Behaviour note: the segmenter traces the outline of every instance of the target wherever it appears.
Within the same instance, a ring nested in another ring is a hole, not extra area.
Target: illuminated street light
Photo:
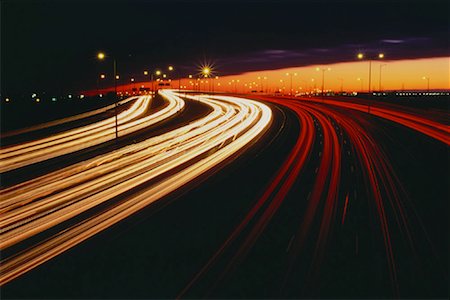
[[[381,82],[382,76],[382,68],[386,66],[388,64],[380,64],[379,71],[379,89],[380,93],[382,90],[382,86],[381,84],[382,80]]]
[[[290,90],[289,95],[292,95],[292,90],[293,92],[292,85],[292,78],[293,76],[297,76],[297,73],[286,73],[286,76],[290,76]]]
[[[344,79],[342,78],[338,78],[338,79],[341,83],[340,88],[340,92],[343,93],[343,87]]]
[[[173,66],[169,66],[168,69],[169,71],[173,71],[174,70]]]
[[[162,75],[161,74],[161,71],[159,70],[158,70],[154,73],[158,76]]]
[[[427,92],[431,91],[430,90],[430,78],[425,76],[422,77],[423,80],[427,80]]]
[[[360,81],[361,82],[361,86],[360,90],[362,93],[363,89],[363,82],[362,78],[359,78],[358,76],[357,81]]]
[[[119,75],[117,73],[117,67],[116,60],[117,59],[113,58],[113,78],[115,78],[114,83],[114,87],[115,107],[115,129],[116,141],[117,143],[118,135],[118,106],[117,87],[117,80],[119,79]],[[103,52],[99,52],[96,57],[100,60],[104,60],[106,57],[106,56]]]
[[[105,79],[106,78],[105,74],[101,74],[100,77],[101,79]]]
[[[209,73],[210,75],[211,69],[208,67],[204,67],[202,71],[202,74],[206,77],[208,77]]]
[[[325,76],[324,78],[325,71],[331,71],[331,68],[327,67],[329,68],[321,68],[317,67],[316,70],[317,71],[322,71],[322,86],[321,90],[322,98],[324,97],[324,82]]]
[[[369,75],[368,79],[369,83],[368,92],[369,94],[371,91],[371,64],[373,59],[374,59],[373,57],[369,57]],[[358,59],[360,60],[364,59],[364,54],[362,53],[358,53],[357,56]],[[384,53],[379,53],[377,56],[378,59],[383,59],[385,57]]]
[[[148,75],[148,71],[144,71],[143,74],[147,76]]]

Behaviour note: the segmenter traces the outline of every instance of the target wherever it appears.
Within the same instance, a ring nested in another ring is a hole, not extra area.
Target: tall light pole
[[[360,81],[361,85],[360,90],[361,94],[363,91],[363,79],[361,78],[357,78],[357,81]]]
[[[379,69],[379,90],[381,93],[382,89],[382,83],[381,85],[382,80],[381,82],[382,76],[382,68],[386,66],[388,64],[380,64]]]
[[[322,71],[322,85],[321,89],[322,99],[324,96],[324,77],[325,71],[329,71],[332,69],[330,68],[321,68],[317,67],[316,70],[317,71]]]
[[[113,71],[114,77],[113,75],[114,80],[114,84],[115,110],[115,131],[116,143],[118,139],[118,106],[117,87],[117,83],[118,77],[117,73],[116,60],[117,59],[113,58]],[[100,60],[104,60],[106,57],[106,56],[103,52],[99,52],[96,57]]]
[[[340,89],[341,95],[343,92],[343,87],[344,79],[343,78],[339,78],[337,79],[341,82]]]
[[[422,77],[423,80],[427,80],[427,92],[431,91],[430,90],[430,78],[425,76]]]
[[[373,57],[369,57],[369,71],[368,82],[369,80],[368,93],[372,92],[371,91],[371,64],[373,59],[374,59]],[[359,53],[358,52],[357,57],[359,60],[363,60],[365,56],[363,53]],[[383,53],[379,53],[377,57],[379,59],[383,59],[385,55]]]
[[[292,78],[293,76],[297,76],[297,73],[286,73],[286,76],[290,76],[290,90],[289,95],[292,96],[293,89],[292,88]]]

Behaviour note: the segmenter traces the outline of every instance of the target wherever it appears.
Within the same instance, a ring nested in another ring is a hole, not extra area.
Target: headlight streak
[[[207,116],[175,130],[88,161],[84,163],[80,163],[5,190],[2,196],[8,203],[2,206],[0,248],[4,249],[18,242],[74,216],[163,174],[188,163],[192,163],[163,180],[157,181],[150,187],[117,203],[110,207],[35,246],[15,256],[3,260],[0,269],[0,285],[7,282],[132,214],[189,182],[227,159],[260,136],[270,126],[272,115],[271,110],[265,105],[258,102],[232,97],[200,95],[187,97],[213,107],[213,111]],[[179,99],[180,94],[164,90],[161,94],[169,99]],[[38,196],[33,197],[33,189],[39,189],[40,184],[49,188],[50,192],[41,187]],[[62,185],[57,184],[63,178]]]
[[[98,114],[104,113],[115,108],[115,104],[113,104],[108,106],[104,107],[91,111],[77,115],[40,124],[22,129],[15,130],[6,132],[1,134],[1,139],[5,138],[26,133],[43,129],[82,119],[97,115]],[[136,99],[138,97],[132,97],[119,101],[119,105],[125,104]]]
[[[4,172],[59,156],[65,154],[70,153],[106,142],[115,138],[114,117],[79,128],[71,130],[46,138],[18,145],[3,148],[0,152],[0,162],[1,160],[0,172]],[[131,108],[123,112],[118,115],[118,128],[120,136],[126,135],[152,125],[161,121],[174,115],[182,109],[184,104],[175,100],[170,100],[167,106],[156,112],[148,116],[136,119],[147,111],[151,102],[151,96],[144,96],[138,98]]]

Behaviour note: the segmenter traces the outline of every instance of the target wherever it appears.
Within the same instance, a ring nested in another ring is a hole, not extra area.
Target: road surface
[[[2,263],[2,278],[6,295],[20,297],[43,296],[66,297],[70,288],[77,286],[83,287],[68,294],[74,298],[86,297],[223,298],[255,297],[259,298],[372,297],[446,297],[448,272],[448,242],[446,226],[448,214],[448,152],[449,139],[448,114],[436,115],[389,105],[372,106],[335,99],[309,99],[305,100],[255,96],[253,101],[237,97],[167,93],[166,98],[189,102],[196,101],[211,107],[210,113],[190,123],[144,141],[62,169],[1,191],[10,208],[2,212],[2,248],[8,256]],[[204,181],[194,190],[178,192],[183,184]],[[222,171],[206,179],[218,166],[223,166]],[[83,241],[80,246],[67,250]]]

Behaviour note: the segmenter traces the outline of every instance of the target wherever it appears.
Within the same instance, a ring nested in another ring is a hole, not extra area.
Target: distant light
[[[52,98],[52,102],[56,102],[57,100],[57,98],[53,97]]]
[[[158,70],[154,73],[159,76],[160,74],[161,76],[161,71],[159,70]]]
[[[135,79],[133,78],[131,78],[131,82],[134,82]]]
[[[377,56],[381,59],[384,58],[384,54],[382,53],[381,53]]]
[[[144,75],[148,75],[148,71],[144,71],[144,73],[143,71]]]
[[[101,74],[100,77],[101,79],[105,79],[106,75],[105,77],[105,74]]]
[[[364,57],[363,53],[358,53],[357,56],[358,59],[363,59]]]
[[[163,74],[163,78],[166,78],[167,77],[166,74]]]
[[[71,99],[72,97],[71,93],[70,95],[69,93],[68,98]]]
[[[83,99],[85,97],[82,93],[80,96],[80,99]]]
[[[10,102],[10,99],[8,98],[5,99],[6,102]]]
[[[101,60],[103,60],[105,58],[105,54],[103,52],[99,52],[97,55],[97,58]]]
[[[219,79],[219,76],[216,76],[215,79]]]
[[[117,80],[121,77],[118,75],[115,76],[116,80]]]
[[[316,71],[320,71],[320,68],[316,67]]]
[[[33,98],[35,98],[37,95],[38,94],[34,93],[30,96]]]
[[[169,66],[168,69],[169,71],[173,71],[174,70],[173,66]]]
[[[103,94],[99,94],[99,97],[103,97]]]
[[[37,97],[35,101],[39,103],[40,101],[39,97],[38,99]]]
[[[204,67],[202,71],[203,74],[206,75],[210,74],[210,68],[208,67]]]
[[[191,75],[187,76],[190,78],[193,78],[193,76]]]

